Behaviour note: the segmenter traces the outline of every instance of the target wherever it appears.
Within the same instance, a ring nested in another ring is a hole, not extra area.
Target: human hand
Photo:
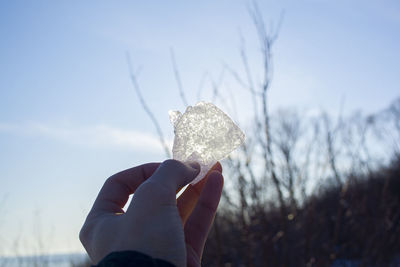
[[[220,164],[216,164],[205,179],[193,186],[189,185],[177,200],[175,195],[177,190],[193,180],[199,171],[199,164],[187,165],[175,160],[167,160],[161,164],[157,163],[146,164],[120,172],[112,176],[106,181],[97,198],[80,232],[80,238],[89,255],[95,264],[111,252],[131,250],[141,252],[150,256],[168,261],[178,266],[200,266],[202,251],[220,199],[223,183],[222,170]],[[131,193],[135,193],[125,214],[123,208]]]

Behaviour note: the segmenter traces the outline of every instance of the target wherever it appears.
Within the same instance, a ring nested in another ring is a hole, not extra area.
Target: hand
[[[175,160],[167,160],[161,164],[157,163],[146,164],[126,170],[112,176],[106,181],[97,198],[80,232],[80,239],[92,260],[96,264],[109,253],[116,251],[132,250],[144,253],[150,256],[168,261],[178,266],[200,266],[201,258],[205,242],[216,212],[221,194],[223,183],[220,164],[214,165],[214,170],[209,172],[204,180],[193,186],[189,185],[176,201],[176,191],[194,179],[199,171],[199,164],[187,165]],[[123,208],[131,193],[135,193],[125,214]]]

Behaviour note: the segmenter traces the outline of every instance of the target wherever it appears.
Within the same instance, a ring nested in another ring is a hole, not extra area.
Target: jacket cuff
[[[116,252],[113,252],[109,254],[101,260],[99,264],[92,267],[135,267],[139,266],[148,267],[174,267],[176,266],[164,260],[159,259],[155,259],[145,254],[135,251],[120,251]]]

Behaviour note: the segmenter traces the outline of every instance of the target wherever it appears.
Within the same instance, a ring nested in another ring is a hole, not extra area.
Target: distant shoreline
[[[33,263],[40,266],[69,267],[75,264],[82,263],[88,258],[87,254],[83,253],[67,253],[63,254],[61,253],[59,254],[46,254],[38,255],[16,256],[0,256],[0,265],[5,264],[5,266],[9,267],[32,266]]]

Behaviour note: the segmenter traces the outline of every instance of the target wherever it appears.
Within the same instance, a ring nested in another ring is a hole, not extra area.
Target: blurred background
[[[400,52],[400,3],[396,1],[364,1],[287,0],[281,1],[209,1],[195,2],[133,1],[0,1],[0,266],[84,266],[88,264],[77,234],[105,178],[119,171],[142,163],[167,159],[173,140],[173,130],[168,117],[168,110],[180,110],[201,100],[213,102],[232,117],[246,133],[246,144],[223,162],[226,184],[218,214],[207,244],[203,262],[204,266],[395,266],[400,265],[400,159]]]

